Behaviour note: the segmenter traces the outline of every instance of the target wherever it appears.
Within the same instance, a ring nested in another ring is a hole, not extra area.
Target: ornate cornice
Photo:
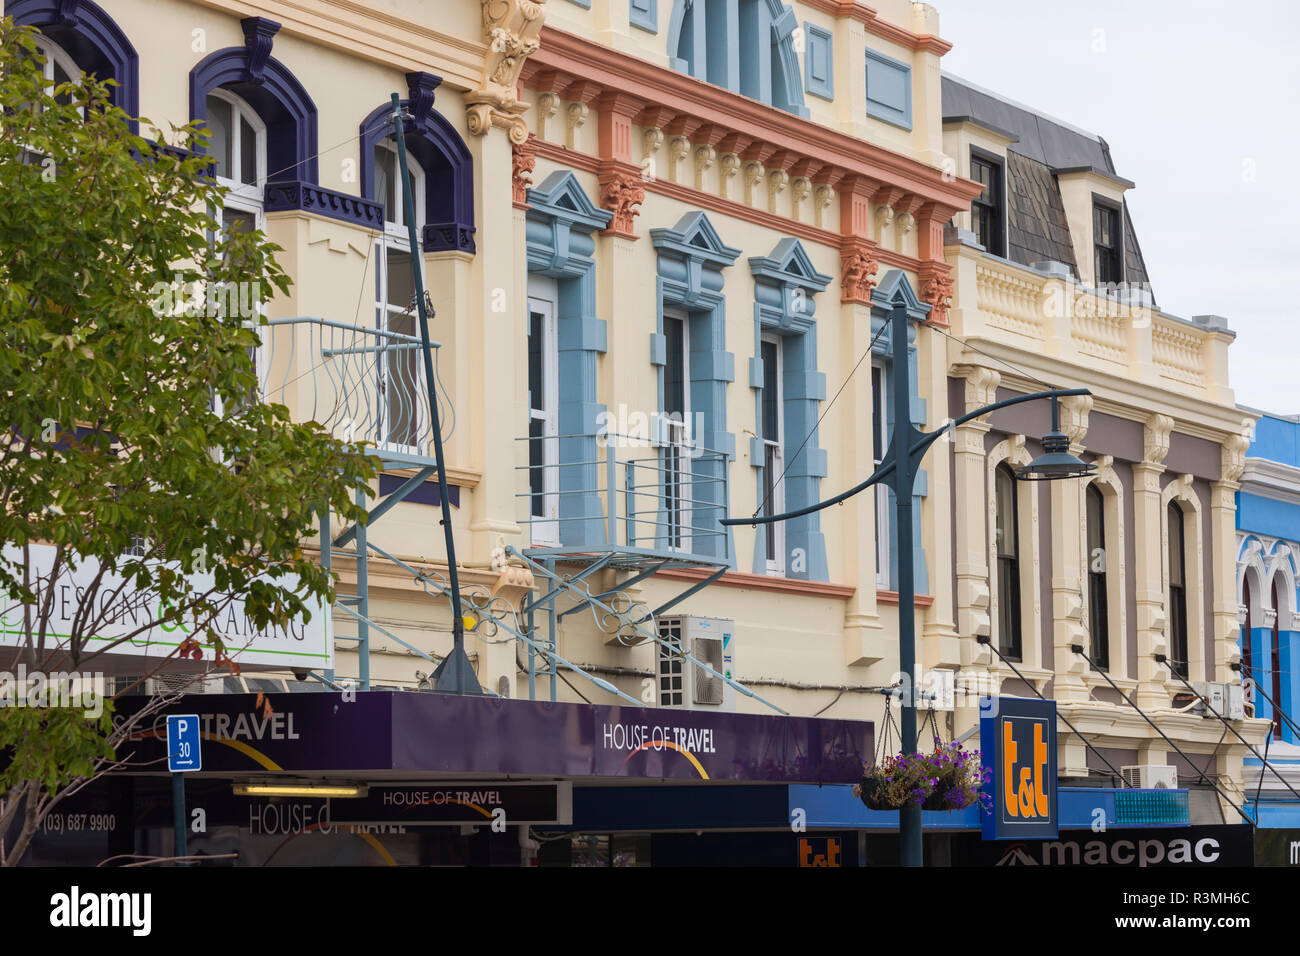
[[[538,50],[546,0],[481,0],[484,41],[488,43],[481,86],[466,95],[468,131],[482,137],[494,125],[507,129],[512,142],[522,144],[529,134],[524,114],[527,105],[517,101],[516,92],[521,71],[527,58]]]
[[[908,207],[920,208],[933,203],[944,220],[967,208],[981,187],[973,181],[951,177],[938,168],[832,128],[821,125],[722,88],[557,29],[542,28],[541,45],[523,64],[519,77],[523,85],[539,89],[546,76],[563,74],[655,104],[661,114],[649,125],[663,127],[668,134],[691,138],[697,130],[706,129],[718,138],[719,153],[733,152],[726,139],[733,135],[750,140],[742,155],[746,160],[766,164],[769,160],[787,171],[803,160],[815,160],[824,165],[813,178],[814,183],[832,182],[851,174],[879,184],[894,186],[913,198]]]
[[[694,207],[721,213],[796,237],[838,249],[845,241],[839,233],[707,191],[657,176],[643,179],[645,191],[666,196]],[[600,158],[541,139],[534,141],[537,155],[574,169],[599,175],[602,166]],[[915,257],[871,244],[871,254],[879,263],[918,273],[925,263]],[[828,195],[824,194],[823,206],[831,201]],[[818,188],[830,191],[830,187],[822,184]],[[725,170],[727,163],[724,153],[722,162]]]

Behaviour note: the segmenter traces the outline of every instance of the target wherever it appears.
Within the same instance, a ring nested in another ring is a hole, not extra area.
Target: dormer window
[[[989,155],[972,151],[970,162],[970,178],[982,184],[983,190],[972,202],[971,211],[972,229],[978,241],[989,253],[1000,256],[1005,255],[1004,238],[1004,215],[1003,210],[1004,180],[1002,163]]]
[[[1093,211],[1093,227],[1095,270],[1095,284],[1099,286],[1122,283],[1123,279],[1122,268],[1122,236],[1119,224],[1119,211],[1116,207],[1100,202],[1094,202]]]

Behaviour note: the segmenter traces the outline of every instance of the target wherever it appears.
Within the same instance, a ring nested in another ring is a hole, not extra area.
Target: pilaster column
[[[1224,440],[1221,451],[1221,479],[1211,484],[1211,522],[1214,593],[1212,598],[1214,647],[1213,659],[1207,663],[1207,680],[1238,682],[1242,675],[1229,669],[1229,665],[1240,660],[1239,631],[1235,586],[1237,549],[1235,493],[1240,487],[1238,480],[1244,470],[1246,451],[1250,442],[1244,435],[1230,435]]]
[[[991,635],[987,526],[985,437],[991,428],[986,419],[976,419],[953,429],[954,454],[951,485],[954,541],[953,567],[956,583],[955,617],[960,646],[959,655],[961,671],[958,677],[954,731],[959,734],[978,722],[978,695],[997,694],[997,682],[993,668],[997,660],[987,645],[978,643],[977,638]],[[1001,379],[1000,372],[981,366],[953,369],[965,379],[964,413],[994,402]]]
[[[1085,486],[1081,481],[1067,480],[1050,482],[1052,567],[1051,590],[1052,595],[1054,696],[1058,701],[1086,700],[1090,694],[1082,678],[1088,667],[1083,658],[1070,650],[1073,644],[1087,645],[1087,634],[1083,626],[1083,569],[1079,561],[1084,550],[1082,539],[1086,533],[1083,500]],[[1088,420],[1093,401],[1092,396],[1076,396],[1060,399],[1061,427],[1070,439],[1070,453],[1079,456],[1085,449],[1083,443],[1088,427]]]
[[[1155,654],[1167,655],[1169,646],[1167,631],[1166,598],[1163,577],[1162,516],[1160,477],[1163,471],[1174,421],[1167,415],[1152,414],[1145,425],[1143,461],[1133,464],[1134,527],[1137,652],[1137,705],[1145,710],[1168,707],[1170,700],[1168,667],[1153,660]]]

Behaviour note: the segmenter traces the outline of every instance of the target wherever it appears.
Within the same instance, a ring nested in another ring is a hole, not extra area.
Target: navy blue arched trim
[[[449,121],[434,108],[434,91],[442,79],[429,73],[407,73],[409,98],[401,103],[408,114],[405,129],[407,149],[425,172],[425,223],[421,244],[426,252],[453,250],[475,253],[475,225],[473,195],[473,159],[462,138]],[[360,173],[363,199],[374,200],[374,152],[376,145],[391,136],[391,102],[372,111],[360,124]]]
[[[114,79],[118,84],[110,93],[111,104],[127,112],[132,119],[132,132],[137,130],[134,120],[139,111],[139,84],[137,52],[124,33],[104,10],[90,0],[8,0],[3,11],[19,25],[36,27],[47,37],[68,53],[85,74],[94,74],[99,80]]]
[[[269,183],[300,181],[315,184],[318,180],[317,141],[317,110],[312,100],[296,77],[279,61],[269,56],[271,41],[280,24],[257,17],[241,21],[247,40],[246,46],[226,48],[212,53],[193,68],[190,74],[190,113],[193,120],[205,120],[207,95],[218,88],[227,89],[244,99],[258,114],[267,127],[267,178]]]

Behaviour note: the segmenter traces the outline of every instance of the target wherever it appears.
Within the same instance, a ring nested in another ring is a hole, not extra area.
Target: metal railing
[[[314,420],[344,442],[368,442],[382,452],[408,461],[434,461],[434,442],[428,407],[428,394],[414,317],[409,317],[409,328],[387,329],[360,326],[313,317],[274,319],[261,329],[263,343],[259,360],[264,399],[287,406],[296,420]]]
[[[527,526],[532,549],[630,549],[716,562],[730,560],[729,534],[719,522],[730,510],[726,454],[685,442],[649,440],[641,437],[604,433],[564,435],[534,435],[518,439],[526,447],[528,464],[520,465],[520,524]]]

